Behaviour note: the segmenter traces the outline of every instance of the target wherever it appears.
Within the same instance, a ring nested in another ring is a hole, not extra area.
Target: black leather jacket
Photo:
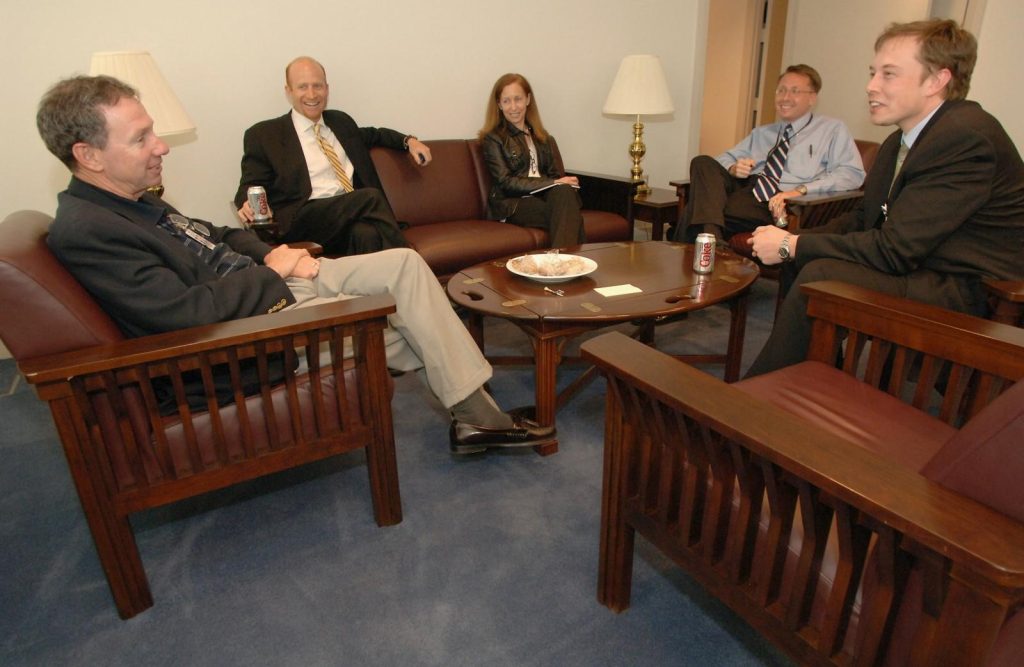
[[[539,177],[529,177],[530,155],[524,132],[506,122],[503,128],[490,133],[482,140],[482,153],[492,179],[492,184],[488,200],[488,217],[495,220],[503,220],[514,214],[520,198],[539,188],[550,185],[565,174],[554,138],[549,135],[546,142],[533,141],[537,152]]]

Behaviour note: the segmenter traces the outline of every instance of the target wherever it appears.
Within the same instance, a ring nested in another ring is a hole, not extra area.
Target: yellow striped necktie
[[[321,150],[331,165],[341,185],[346,193],[353,192],[354,188],[351,180],[345,171],[337,154],[329,143],[320,135],[320,123],[316,123],[313,128],[316,139]]]

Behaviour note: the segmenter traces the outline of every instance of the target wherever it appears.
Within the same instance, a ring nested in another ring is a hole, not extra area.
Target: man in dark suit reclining
[[[359,127],[347,113],[327,109],[329,88],[324,67],[311,57],[298,57],[287,66],[285,91],[294,108],[283,116],[258,123],[244,133],[240,183],[235,199],[240,220],[252,222],[253,214],[246,197],[248,186],[263,186],[282,242],[315,241],[330,255],[362,254],[389,248],[408,246],[385,196],[369,153],[370,147],[379,146],[408,151],[415,163],[425,166],[432,160],[429,148],[414,137],[387,128]]]

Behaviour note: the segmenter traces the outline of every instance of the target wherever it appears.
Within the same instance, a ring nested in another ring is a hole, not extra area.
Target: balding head
[[[324,67],[316,60],[306,56],[294,59],[286,68],[286,82],[285,91],[293,107],[297,112],[315,123],[319,121],[327,105],[329,90]]]

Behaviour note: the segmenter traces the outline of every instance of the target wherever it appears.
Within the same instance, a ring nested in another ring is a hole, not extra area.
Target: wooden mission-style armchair
[[[76,488],[120,616],[128,619],[154,604],[128,516],[133,513],[352,450],[365,449],[375,521],[383,527],[402,521],[390,404],[391,383],[386,368],[383,335],[387,315],[396,309],[390,296],[367,297],[135,339],[125,339],[115,324],[54,257],[44,242],[51,217],[31,210],[11,214],[0,227],[0,336],[40,398],[48,402]],[[200,375],[205,393],[200,410],[190,406],[184,390],[189,375]],[[153,381],[165,380],[178,411],[170,416],[161,414]],[[308,373],[285,373],[283,383],[271,384],[272,367],[292,368],[299,356],[306,358]],[[228,368],[229,385],[217,399],[215,368]],[[329,360],[322,365],[317,352],[322,343],[329,348]],[[257,386],[242,386],[247,374],[257,377]],[[350,341],[351,359],[343,362],[346,341]]]
[[[759,631],[802,664],[1020,665],[1024,658],[1024,382],[1024,330],[836,283],[806,284],[814,333],[806,362],[729,385],[619,334],[610,334],[585,342],[582,350],[608,377],[598,599],[616,612],[629,607],[634,535],[637,531]]]

